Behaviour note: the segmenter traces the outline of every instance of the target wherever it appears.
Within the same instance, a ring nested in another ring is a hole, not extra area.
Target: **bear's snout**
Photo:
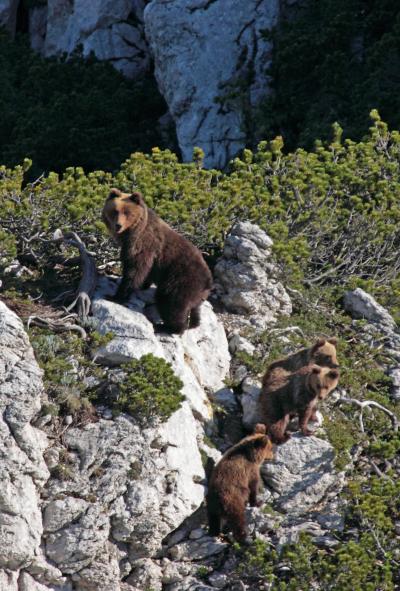
[[[120,223],[116,223],[115,226],[116,231],[119,232],[121,230],[122,226]]]

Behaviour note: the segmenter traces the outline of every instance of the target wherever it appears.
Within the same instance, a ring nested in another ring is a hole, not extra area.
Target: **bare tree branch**
[[[77,290],[75,299],[70,306],[66,310],[71,311],[76,306],[78,315],[82,320],[86,320],[91,308],[91,297],[95,289],[97,281],[97,271],[95,261],[91,254],[87,251],[84,243],[75,232],[68,232],[64,234],[59,229],[54,232],[54,242],[64,242],[79,249],[80,254],[82,273],[82,277]]]
[[[399,422],[395,414],[388,409],[382,405],[372,400],[361,401],[353,398],[343,397],[338,399],[335,403],[337,405],[342,403],[346,403],[351,404],[357,406],[361,409],[359,417],[360,429],[363,433],[365,430],[363,420],[363,412],[365,408],[369,407],[373,407],[377,408],[389,416],[392,422],[393,427],[394,431],[398,431],[399,426]]]

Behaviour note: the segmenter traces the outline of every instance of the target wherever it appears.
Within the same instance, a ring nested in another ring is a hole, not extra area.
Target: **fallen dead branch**
[[[95,289],[97,280],[97,274],[96,265],[93,256],[87,250],[84,243],[75,232],[66,232],[65,234],[58,228],[54,233],[54,241],[59,243],[64,242],[69,245],[78,248],[80,255],[80,261],[82,272],[82,277],[75,295],[73,302],[68,306],[67,310],[70,311],[76,307],[78,316],[82,320],[86,320],[89,314],[91,306],[91,298]]]
[[[363,412],[365,408],[372,407],[377,408],[389,416],[391,420],[393,427],[394,431],[398,431],[399,426],[399,422],[395,414],[391,411],[382,405],[373,400],[369,400],[361,401],[353,398],[343,397],[337,400],[335,404],[338,405],[344,403],[352,404],[360,408],[360,413],[359,417],[360,429],[363,433],[365,431],[363,419]]]
[[[28,330],[32,324],[41,328],[48,328],[55,332],[74,331],[79,333],[83,339],[87,339],[87,333],[81,326],[69,321],[76,318],[77,314],[71,314],[62,318],[56,318],[52,319],[33,315],[28,318],[27,323]]]

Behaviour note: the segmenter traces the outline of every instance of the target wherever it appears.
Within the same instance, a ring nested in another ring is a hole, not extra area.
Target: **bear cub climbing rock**
[[[251,506],[258,506],[257,495],[260,477],[259,472],[260,465],[266,460],[273,459],[273,445],[266,433],[265,425],[257,424],[253,434],[246,437],[227,451],[215,467],[211,476],[207,496],[207,509],[210,535],[218,535],[221,530],[221,520],[225,519],[236,540],[243,543],[246,539],[247,533],[245,518],[245,506],[249,500]]]
[[[290,373],[281,367],[277,367],[272,370],[268,369],[264,378],[260,398],[262,420],[267,427],[267,431],[274,443],[278,444],[286,442],[290,437],[287,428],[291,416],[299,415],[299,427],[303,434],[307,436],[313,434],[308,428],[309,419],[314,419],[318,401],[324,399],[337,386],[339,378],[339,372],[337,368],[322,367],[312,364]]]
[[[182,334],[185,329],[200,326],[200,305],[207,298],[212,285],[212,276],[199,250],[187,240],[176,232],[146,206],[140,193],[126,194],[112,188],[103,208],[103,219],[110,233],[121,246],[122,279],[113,300],[120,303],[124,302],[135,289],[147,289],[153,283],[157,284],[156,297],[157,307],[164,324],[162,329],[172,333]]]

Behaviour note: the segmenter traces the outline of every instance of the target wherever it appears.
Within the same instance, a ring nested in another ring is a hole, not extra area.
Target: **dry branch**
[[[49,328],[55,332],[72,331],[78,332],[82,337],[82,338],[86,339],[87,335],[85,330],[77,324],[70,322],[70,319],[76,318],[76,314],[71,314],[62,318],[53,319],[49,318],[45,318],[38,316],[33,315],[28,318],[27,323],[28,329],[32,325],[38,326],[42,328]]]
[[[359,418],[360,426],[360,431],[365,432],[363,420],[363,412],[365,408],[369,407],[373,407],[377,408],[389,416],[392,422],[393,427],[394,431],[398,431],[399,426],[399,422],[395,414],[391,411],[382,405],[372,400],[361,401],[353,398],[343,397],[337,400],[335,404],[347,403],[357,406],[361,409]]]
[[[74,300],[66,310],[70,311],[76,306],[78,315],[81,320],[86,320],[91,308],[91,297],[95,290],[97,279],[97,274],[96,265],[93,256],[87,250],[84,243],[75,232],[66,232],[65,234],[59,229],[54,232],[54,242],[64,242],[79,249],[80,257],[80,261],[82,272],[82,277],[77,290]]]

